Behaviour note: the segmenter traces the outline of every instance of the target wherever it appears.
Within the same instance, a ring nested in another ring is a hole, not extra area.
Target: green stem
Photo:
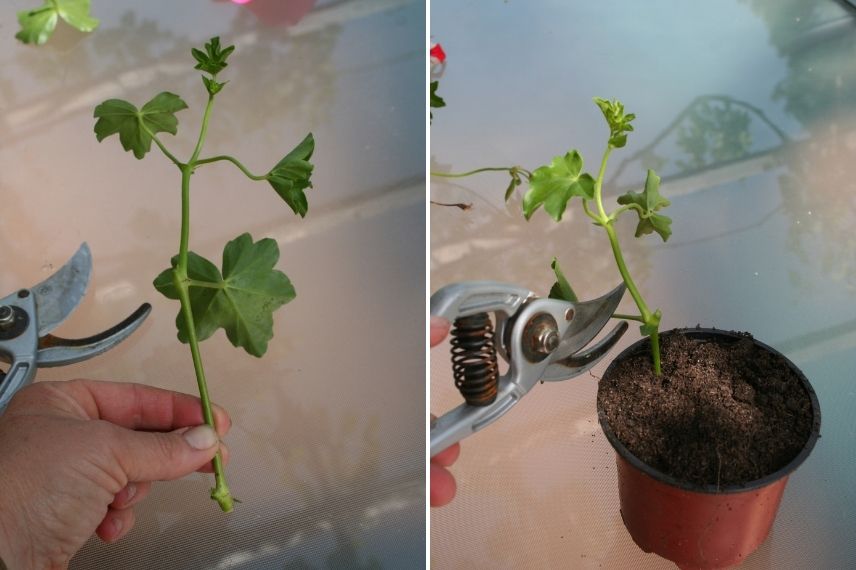
[[[584,212],[587,216],[593,220],[599,225],[601,225],[601,219],[589,209],[588,200],[582,198],[582,203]]]
[[[659,338],[659,332],[656,325],[650,335],[653,364],[656,376],[661,376],[661,368]],[[659,323],[659,317],[658,319],[657,326]]]
[[[613,313],[612,318],[620,320],[631,320],[640,322],[645,323],[644,318],[638,315],[629,315],[627,314]]]
[[[187,282],[185,278],[177,268],[174,273],[174,284],[178,291],[182,314],[188,334],[188,338],[202,406],[204,422],[216,430],[213,413],[209,396],[191,308]],[[233,508],[233,500],[225,476],[221,454],[219,450],[212,461],[215,480],[215,486],[211,491],[211,498],[215,500],[224,512],[231,512]]]
[[[612,212],[609,217],[612,221],[618,218],[620,214],[630,209],[634,209],[643,214],[643,208],[637,204],[631,203],[632,204],[627,204],[618,208]]]
[[[661,316],[660,311],[651,312],[632,278],[623,256],[613,223],[618,214],[626,208],[620,208],[611,215],[607,214],[603,206],[602,195],[602,188],[608,159],[613,147],[608,145],[604,153],[597,178],[595,182],[594,197],[597,206],[598,214],[593,219],[606,230],[618,269],[626,286],[642,315],[638,318],[631,319],[641,321],[650,331],[652,358],[655,375],[659,376],[661,372],[658,328]]]
[[[493,171],[505,171],[510,173],[514,167],[485,167],[462,173],[448,173],[431,171],[429,175],[434,176],[450,178],[458,178],[470,176],[477,173]],[[522,172],[529,172],[517,167]]]
[[[202,123],[198,140],[188,164],[195,165],[203,146],[207,133],[208,125],[212,108],[213,107],[214,95],[209,93],[208,99],[203,116]]]
[[[197,166],[221,161],[227,161],[232,163],[239,169],[249,178],[256,181],[266,180],[269,176],[267,174],[263,175],[255,175],[251,172],[238,160],[232,156],[224,155],[219,155],[217,156],[197,160],[193,163]]]
[[[595,183],[594,196],[598,211],[602,221],[601,223],[604,224],[609,220],[602,203],[602,187],[607,165],[608,159],[612,150],[612,147],[608,145],[603,155],[598,175]]]
[[[611,222],[607,222],[604,226],[620,273],[633,299],[640,311],[642,319],[647,323],[651,320],[652,313],[649,309],[631,276],[625,262],[615,230]]]
[[[180,169],[184,166],[163,144],[156,135],[151,132],[143,123],[142,125],[143,129],[148,133],[161,151],[164,155]]]
[[[188,276],[188,263],[190,220],[190,179],[196,165],[196,161],[204,143],[213,100],[210,94],[203,118],[199,139],[191,159],[185,165],[173,159],[181,170],[181,225],[178,261],[173,273],[173,282],[178,292],[182,315],[186,330],[199,391],[204,421],[208,425],[216,430],[212,408],[209,395],[192,312],[189,293],[190,280]],[[221,453],[218,451],[212,461],[215,478],[215,486],[211,491],[211,498],[215,500],[224,512],[231,512],[233,508],[233,500],[225,477]]]
[[[179,257],[176,270],[180,272],[183,280],[187,279],[188,254],[189,246],[190,214],[190,178],[192,174],[192,167],[188,165],[181,166],[181,219],[180,236]]]

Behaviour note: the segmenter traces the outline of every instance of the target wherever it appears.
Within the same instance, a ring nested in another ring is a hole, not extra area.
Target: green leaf
[[[644,191],[640,193],[629,192],[619,197],[617,202],[621,205],[634,205],[639,207],[634,209],[639,216],[639,222],[636,229],[635,237],[657,232],[665,243],[671,235],[671,219],[656,212],[670,205],[670,201],[659,194],[660,177],[652,170],[648,170]]]
[[[565,277],[559,265],[556,257],[554,257],[551,263],[551,267],[556,275],[557,281],[553,285],[548,296],[550,298],[568,301],[571,302],[577,302],[578,298],[571,286]]]
[[[178,95],[163,91],[148,102],[139,110],[129,102],[117,99],[110,99],[97,106],[94,111],[94,117],[98,119],[94,128],[98,142],[118,132],[122,147],[127,151],[132,151],[137,159],[142,159],[151,148],[152,136],[160,131],[176,135],[178,122],[175,112],[188,108],[186,104]]]
[[[297,214],[304,218],[308,210],[308,203],[304,190],[313,186],[310,179],[314,166],[309,161],[314,151],[314,137],[310,132],[296,147],[274,166],[268,174],[268,181],[277,193],[291,208]]]
[[[55,28],[58,18],[56,10],[49,5],[35,10],[18,12],[17,17],[21,28],[15,37],[22,42],[26,44],[44,44],[51,36]]]
[[[57,7],[59,15],[65,22],[82,32],[90,32],[97,28],[100,22],[96,19],[90,16],[90,0],[51,0]]]
[[[517,187],[521,185],[521,180],[519,174],[515,171],[512,170],[511,175],[511,179],[508,187],[505,193],[505,202],[508,202],[512,196],[514,191]]]
[[[446,106],[445,100],[435,93],[439,85],[439,81],[431,81],[430,84],[430,108],[440,108]],[[433,119],[433,113],[430,113],[430,118]]]
[[[594,101],[601,110],[610,128],[610,137],[608,143],[612,148],[620,148],[625,146],[627,137],[626,133],[634,130],[630,122],[635,119],[635,115],[631,113],[625,114],[623,104],[617,100],[610,101],[595,96]]]
[[[99,25],[99,21],[90,16],[90,0],[46,0],[42,6],[33,10],[26,10],[18,12],[17,17],[21,30],[14,36],[25,44],[44,44],[51,36],[57,23],[58,18],[62,18],[65,22],[82,32],[91,32]]]
[[[570,199],[575,195],[587,199],[593,199],[595,181],[588,173],[581,174],[583,159],[575,149],[562,156],[553,157],[551,165],[541,167],[535,170],[530,181],[530,189],[523,197],[523,207],[524,215],[527,221],[542,204],[549,215],[557,221],[560,221]]]
[[[432,81],[430,84],[430,106],[433,108],[439,108],[447,106],[443,98],[436,94],[437,89],[439,85],[439,81]]]
[[[266,237],[254,243],[250,234],[244,233],[226,245],[223,252],[222,275],[214,264],[193,252],[188,252],[188,289],[196,333],[200,341],[207,339],[219,328],[223,328],[230,342],[236,347],[243,347],[249,354],[259,357],[266,353],[268,342],[273,336],[273,311],[293,299],[296,293],[288,277],[274,268],[279,258],[279,250],[276,241]],[[178,290],[173,280],[173,274],[178,261],[178,255],[172,258],[172,268],[162,272],[153,282],[156,289],[169,299],[179,299]],[[176,319],[179,341],[188,343],[188,330],[180,311]]]
[[[213,37],[204,45],[205,51],[194,48],[191,49],[192,56],[196,59],[197,63],[194,68],[215,76],[228,65],[226,61],[228,57],[235,49],[234,45],[221,49],[219,37]]]

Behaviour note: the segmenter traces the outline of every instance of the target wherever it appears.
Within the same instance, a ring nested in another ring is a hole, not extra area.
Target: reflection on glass
[[[213,0],[218,3],[229,2],[240,5],[251,12],[262,24],[269,26],[289,26],[297,24],[315,5],[316,0],[291,0],[287,1],[277,0]]]
[[[772,121],[763,110],[749,103],[726,95],[710,94],[697,97],[688,105],[647,145],[620,163],[611,180],[621,182],[621,175],[634,161],[639,163],[641,172],[651,169],[657,170],[666,179],[694,175],[751,157],[774,152],[790,141],[791,137]],[[636,182],[624,180],[624,184]]]
[[[52,129],[57,121],[94,106],[106,96],[134,99],[138,85],[151,83],[154,77],[169,76],[171,90],[182,93],[193,103],[192,93],[200,93],[197,78],[186,78],[187,65],[191,62],[188,39],[164,29],[155,21],[140,18],[130,10],[122,16],[118,26],[104,27],[69,51],[52,44],[52,49],[27,50],[19,54],[15,64],[19,69],[18,81],[35,83],[40,89],[28,89],[27,96],[17,93],[13,86],[0,83],[0,102],[7,111],[2,119],[0,131],[12,130],[17,139]],[[226,140],[236,132],[249,133],[261,130],[272,136],[281,136],[274,130],[262,128],[273,122],[298,119],[304,128],[326,122],[335,98],[335,69],[330,60],[343,26],[332,21],[305,34],[284,34],[276,28],[258,27],[255,15],[242,10],[235,15],[228,32],[221,35],[241,44],[234,66],[230,66],[229,89],[231,99],[245,103],[234,105],[212,127],[212,139]],[[283,73],[258,73],[258,69],[282,69]],[[75,97],[67,98],[66,93],[76,93]],[[71,66],[73,74],[66,73]]]

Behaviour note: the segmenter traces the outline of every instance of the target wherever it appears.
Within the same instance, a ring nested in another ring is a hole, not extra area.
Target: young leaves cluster
[[[44,44],[52,35],[59,19],[82,32],[90,32],[99,26],[99,20],[90,16],[90,0],[45,0],[41,7],[31,10],[18,11],[17,18],[21,28],[15,37],[25,44]]]
[[[611,101],[597,97],[593,99],[602,112],[610,128],[610,136],[608,142],[609,146],[613,148],[620,148],[625,146],[627,138],[627,132],[633,131],[633,126],[629,123],[635,118],[635,114],[625,114],[623,104],[617,100]]]
[[[200,50],[196,48],[192,48],[191,53],[197,62],[194,68],[210,75],[211,77],[202,76],[203,83],[211,96],[215,95],[224,88],[225,82],[221,83],[216,81],[216,77],[228,64],[226,60],[235,49],[235,46],[229,46],[221,49],[219,37],[214,37],[209,42],[204,45],[205,51]]]

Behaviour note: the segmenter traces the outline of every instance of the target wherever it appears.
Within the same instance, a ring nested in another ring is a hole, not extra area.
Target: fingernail
[[[184,438],[190,446],[198,450],[206,450],[212,447],[218,443],[218,437],[214,430],[207,425],[200,425],[186,431],[183,435]]]
[[[121,532],[123,528],[123,522],[122,520],[118,518],[114,518],[112,522],[112,526],[114,527],[114,537],[118,536]]]
[[[137,486],[133,483],[128,483],[126,493],[126,501],[128,501],[132,500],[135,495],[137,491]]]

